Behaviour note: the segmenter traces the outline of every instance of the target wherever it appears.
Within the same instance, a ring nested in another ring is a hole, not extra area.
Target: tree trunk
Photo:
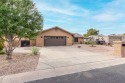
[[[12,55],[13,51],[16,47],[13,47],[12,45],[13,41],[17,38],[12,39],[14,38],[10,36],[9,38],[8,36],[8,40],[7,43],[8,41],[8,46],[6,48],[6,57],[7,55],[6,59],[12,59]],[[17,45],[18,46],[21,39],[20,37]]]
[[[8,44],[8,46],[6,48],[6,57],[7,55],[6,59],[12,59],[12,54],[13,50],[12,43],[12,39],[10,37]]]
[[[7,50],[6,53],[6,59],[9,60],[7,59],[12,59],[12,51]]]

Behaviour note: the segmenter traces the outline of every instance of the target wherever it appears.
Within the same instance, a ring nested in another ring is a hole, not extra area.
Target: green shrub
[[[32,53],[33,55],[37,55],[39,53],[39,49],[36,47],[32,47]]]
[[[87,42],[84,43],[87,44]]]
[[[0,51],[0,55],[2,55],[6,53],[4,51]]]
[[[2,51],[4,47],[1,45],[0,46],[0,51]]]
[[[4,47],[1,41],[0,42],[0,51],[2,51]]]
[[[90,43],[91,45],[91,41],[86,41],[85,44],[89,45]]]
[[[91,47],[95,47],[93,46],[96,45],[96,42],[94,41],[90,41]]]

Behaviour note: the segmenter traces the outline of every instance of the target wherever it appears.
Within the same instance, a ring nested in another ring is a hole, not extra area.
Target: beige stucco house
[[[20,42],[20,47],[29,46],[36,46],[40,47],[47,46],[69,46],[70,45],[83,43],[84,39],[82,35],[78,34],[74,33],[76,34],[70,33],[70,32],[56,26],[57,27],[50,28],[46,30],[41,31],[36,38],[37,39],[32,40],[26,39],[22,39]],[[17,42],[18,41],[14,41],[13,46],[15,46]]]

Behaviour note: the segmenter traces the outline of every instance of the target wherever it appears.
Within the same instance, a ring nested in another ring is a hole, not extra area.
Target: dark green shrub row
[[[2,52],[4,47],[3,44],[3,42],[0,38],[0,52]]]
[[[6,53],[4,51],[0,51],[0,55],[2,55]]]
[[[4,47],[4,46],[0,44],[0,51],[2,51]]]
[[[90,45],[90,44],[94,44],[95,46],[96,42],[94,41],[86,41],[85,44]]]
[[[84,43],[88,45],[92,43],[90,41],[86,41],[86,42]]]

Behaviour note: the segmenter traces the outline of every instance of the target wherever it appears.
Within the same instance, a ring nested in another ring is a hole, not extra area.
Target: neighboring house
[[[114,44],[112,43],[115,41],[122,41],[122,36],[118,35],[108,35],[110,36],[105,36],[104,39],[106,43]]]
[[[82,44],[84,41],[84,37],[81,35],[77,33],[73,33],[74,37],[74,44]]]
[[[94,40],[95,42],[98,38],[98,40],[103,41],[104,39],[104,35],[93,35],[89,36],[89,38]]]
[[[105,41],[106,44],[111,43],[109,44],[113,44],[114,41],[125,41],[125,36],[119,35],[110,35],[106,36],[100,35],[93,35],[89,37],[92,38],[96,41],[96,39],[99,39],[101,41]]]
[[[74,43],[74,38],[75,40],[75,44],[77,41],[77,44],[79,44],[84,41],[83,38],[84,37],[79,34],[74,34],[67,31],[63,29],[56,26],[57,27],[50,28],[46,30],[41,31],[41,33],[37,36],[35,40],[23,39],[21,40],[20,45],[21,47],[28,46],[36,46],[40,47],[47,46],[64,46],[73,45]],[[14,41],[13,45],[14,47],[17,43],[17,41]]]

